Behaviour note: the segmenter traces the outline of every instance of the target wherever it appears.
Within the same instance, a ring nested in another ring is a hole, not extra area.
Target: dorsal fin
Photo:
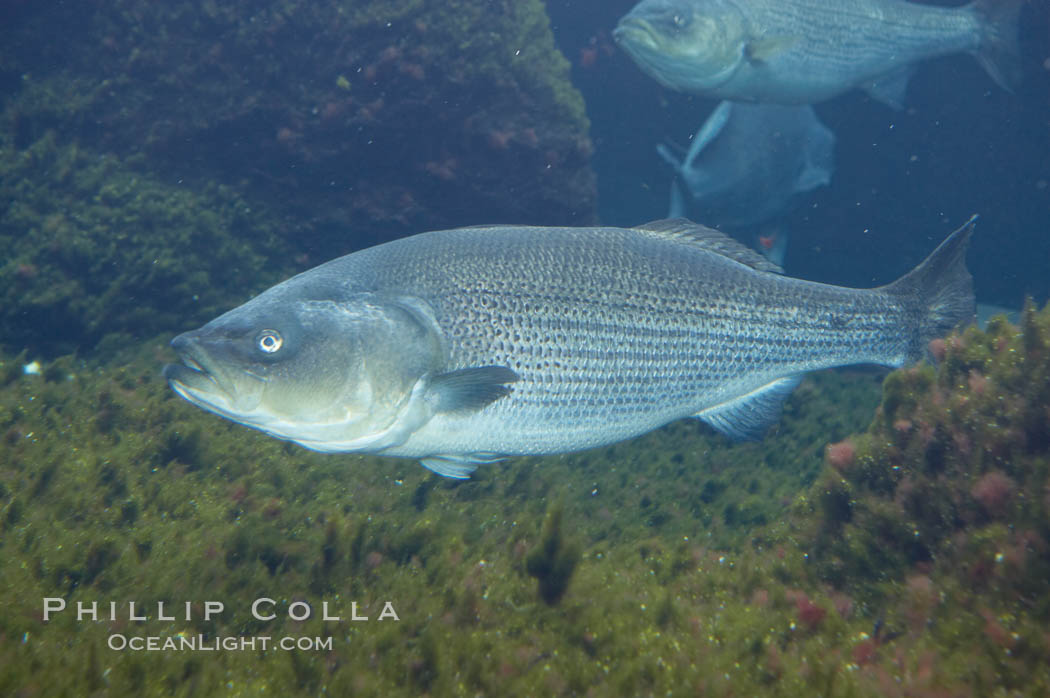
[[[673,218],[654,221],[637,226],[633,229],[654,233],[663,236],[690,242],[718,254],[722,255],[760,271],[783,273],[783,269],[755,251],[722,232],[693,222],[684,218]]]

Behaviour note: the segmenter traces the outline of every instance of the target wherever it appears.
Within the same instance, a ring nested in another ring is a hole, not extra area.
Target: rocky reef
[[[250,203],[232,187],[209,182],[196,186],[181,186],[141,170],[142,156],[125,161],[63,142],[54,131],[48,131],[24,149],[0,148],[0,242],[6,251],[0,266],[0,343],[17,351],[26,350],[35,357],[105,350],[206,321],[254,292],[274,283],[296,268],[293,242],[283,239],[272,209],[258,202]]]
[[[900,653],[902,646],[926,645],[928,671],[943,661],[961,696],[967,686],[1044,693],[1050,636],[1044,631],[1050,612],[1050,356],[1050,308],[1039,312],[1029,305],[1015,327],[1001,316],[989,322],[986,333],[975,328],[929,345],[937,366],[923,365],[898,371],[886,378],[881,406],[868,431],[827,447],[828,468],[804,505],[817,515],[810,533],[816,576],[837,588],[849,588],[880,614],[883,631],[857,650],[867,663],[882,643],[886,654]],[[1029,684],[1026,672],[1041,667],[1040,689]]]
[[[869,432],[827,447],[828,470],[821,499],[823,522],[822,548],[828,566],[824,573],[834,578],[836,568],[857,570],[859,561],[868,561],[869,572],[904,569],[911,566],[969,568],[975,583],[1002,576],[994,586],[1002,590],[1046,577],[1041,554],[1050,535],[1050,493],[1046,460],[1050,447],[1050,348],[1047,315],[1027,307],[1017,328],[1000,317],[993,320],[984,333],[973,327],[962,334],[931,343],[931,353],[941,361],[936,371],[928,364],[896,372],[884,382],[884,398]],[[1004,526],[1013,530],[1009,538],[988,549],[988,536]],[[1050,600],[1034,593],[1031,600],[1046,605]],[[857,530],[870,532],[875,538],[852,535]],[[1027,593],[1047,591],[1038,585]]]
[[[589,164],[590,147],[582,99],[568,81],[568,62],[556,51],[541,0],[428,2],[416,0],[308,3],[246,0],[163,3],[123,0],[89,7],[42,6],[21,19],[20,42],[6,46],[3,64],[24,76],[17,96],[6,108],[3,121],[21,147],[30,144],[48,127],[71,133],[98,150],[117,153],[144,152],[180,174],[218,176],[227,181],[245,180],[258,194],[290,200],[303,219],[296,234],[340,236],[387,233],[480,222],[586,223],[594,221],[595,187]]]
[[[18,247],[0,273],[0,286],[20,289],[4,300],[7,319],[29,317],[2,340],[15,351],[27,346],[55,357],[77,346],[90,349],[109,331],[150,336],[163,326],[173,331],[203,317],[183,305],[190,284],[209,300],[218,291],[239,288],[230,305],[272,280],[273,272],[287,273],[384,240],[430,229],[482,223],[586,224],[595,222],[596,193],[583,100],[569,82],[568,64],[555,47],[541,0],[369,1],[315,3],[199,0],[169,3],[120,0],[109,3],[24,3],[5,6],[0,55],[0,188],[0,239]],[[140,312],[115,323],[122,305],[99,306],[101,299],[133,299]],[[55,313],[53,327],[32,321],[43,310]],[[75,266],[59,261],[47,245],[77,259]],[[165,304],[168,285],[178,288],[175,308]],[[212,273],[214,268],[231,269],[227,279]],[[182,317],[177,326],[158,319]]]

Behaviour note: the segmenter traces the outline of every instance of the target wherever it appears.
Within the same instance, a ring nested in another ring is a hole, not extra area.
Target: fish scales
[[[767,31],[773,36],[799,37],[803,50],[785,52],[785,59],[793,55],[802,66],[819,62],[824,70],[839,65],[854,70],[858,61],[877,63],[889,60],[905,63],[928,54],[932,45],[944,53],[965,50],[976,43],[977,26],[972,17],[953,10],[901,2],[891,2],[854,6],[844,3],[830,3],[817,0],[794,0],[790,3],[773,2],[761,6]]]
[[[993,79],[1008,90],[1018,86],[1022,73],[1017,29],[1023,0],[978,0],[959,7],[939,7],[899,0],[641,0],[618,24],[613,36],[643,70],[667,87],[720,99],[787,104],[809,104],[831,98],[851,88],[864,88],[875,98],[899,109],[903,100],[909,75],[915,65],[933,57],[965,52],[973,54]]]
[[[867,361],[896,367],[919,356],[929,339],[972,315],[972,285],[963,261],[971,225],[957,231],[914,271],[887,287],[862,291],[782,277],[767,260],[718,232],[679,218],[634,228],[553,228],[494,226],[430,232],[350,254],[293,277],[172,342],[184,362],[165,367],[165,375],[179,395],[207,410],[315,450],[418,457],[425,466],[445,476],[465,478],[477,465],[510,455],[562,453],[624,440],[682,417],[695,415],[732,437],[755,437],[776,418],[777,407],[805,371]]]
[[[487,364],[507,365],[521,375],[511,394],[487,410],[493,423],[508,421],[524,433],[524,443],[508,433],[502,448],[513,452],[533,447],[537,431],[549,437],[552,424],[569,441],[585,431],[596,444],[609,440],[604,433],[628,428],[622,424],[647,414],[660,424],[671,414],[692,413],[719,402],[725,392],[756,388],[787,372],[802,372],[855,360],[900,363],[906,357],[906,342],[900,332],[904,308],[896,298],[848,289],[834,289],[754,270],[690,243],[624,230],[492,228],[451,231],[429,236],[426,250],[393,251],[373,262],[374,280],[397,279],[396,291],[427,297],[448,337],[451,370]],[[360,277],[355,269],[344,269],[344,278]],[[746,364],[747,378],[736,377]]]

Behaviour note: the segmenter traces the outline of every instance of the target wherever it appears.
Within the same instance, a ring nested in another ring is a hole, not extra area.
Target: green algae
[[[460,0],[438,3],[380,0],[333,3],[293,3],[286,0],[158,3],[124,0],[95,7],[43,6],[25,14],[18,27],[19,41],[0,46],[0,64],[24,74],[5,104],[0,120],[16,148],[26,148],[52,129],[86,149],[122,158],[143,157],[154,171],[175,172],[187,180],[236,182],[251,199],[268,202],[300,249],[322,259],[394,235],[493,219],[555,223],[595,221],[596,189],[583,99],[570,82],[568,61],[556,50],[542,0]]]
[[[1048,410],[1050,397],[1050,307],[1038,312],[1029,304],[1017,328],[1002,318],[992,320],[985,332],[972,327],[948,339],[933,353],[942,355],[940,365],[906,368],[886,378],[881,409],[866,434],[854,437],[855,457],[835,463],[822,476],[823,499],[809,510],[818,517],[807,530],[815,533],[814,557],[819,576],[883,610],[887,622],[911,636],[928,637],[930,655],[952,666],[960,683],[976,691],[1015,690],[1034,696],[1046,690],[1045,665],[1049,638],[1042,631],[1050,611],[1050,526]],[[1024,674],[1041,666],[1037,679],[1028,684]]]
[[[943,362],[890,373],[879,404],[878,373],[828,372],[809,377],[789,401],[777,430],[758,443],[732,444],[696,422],[679,422],[625,444],[560,457],[511,460],[483,468],[468,482],[444,481],[408,460],[311,453],[201,412],[172,395],[158,374],[166,337],[127,348],[110,360],[63,358],[44,362],[41,375],[20,375],[25,356],[2,356],[7,376],[0,392],[0,617],[0,693],[80,696],[88,685],[107,695],[290,694],[441,695],[705,693],[715,695],[1041,695],[1050,684],[1047,667],[1047,457],[1044,436],[1050,312],[1028,309],[1019,329],[1001,322],[948,339]],[[313,650],[115,651],[107,645],[113,636],[318,638],[332,647]],[[135,601],[150,620],[130,621],[124,604],[115,620],[77,621],[73,610],[42,623],[43,598],[62,597],[68,605]],[[557,594],[537,594],[537,572],[555,573],[560,560],[575,560]],[[852,462],[825,463],[825,444],[847,439],[855,446]],[[251,603],[272,598],[273,620],[253,618]],[[206,600],[223,601],[226,612],[205,620]],[[314,609],[309,620],[288,617],[301,600]],[[176,609],[175,620],[159,620],[157,602]],[[400,620],[379,619],[385,600],[392,603]]]
[[[342,14],[348,14],[350,19],[350,25],[356,29],[372,29],[386,26],[396,21],[406,20],[418,15],[423,9],[424,4],[423,0],[395,0],[384,3],[370,3],[348,2],[341,3],[338,11]]]
[[[0,323],[6,328],[2,342],[9,347],[28,347],[33,355],[55,356],[76,350],[91,351],[101,341],[118,342],[204,321],[236,303],[248,289],[269,285],[294,269],[287,262],[289,246],[280,240],[265,206],[249,205],[233,188],[212,183],[191,187],[165,182],[141,171],[141,160],[124,162],[112,156],[100,156],[61,140],[54,131],[48,131],[26,148],[0,147],[0,196],[11,203],[0,211],[0,241],[7,251],[0,270]]]
[[[8,251],[0,268],[5,346],[51,357],[175,330],[208,319],[251,292],[303,267],[407,232],[496,220],[558,224],[594,222],[596,197],[583,99],[570,83],[568,64],[556,48],[541,0],[491,3],[487,0],[312,3],[287,2],[161,3],[126,0],[90,8],[55,5],[25,8],[12,30],[20,39],[0,45],[0,67],[20,77],[11,82],[0,115],[0,235]],[[274,45],[286,47],[279,60],[273,60]]]
[[[388,2],[354,3],[341,11],[348,14],[350,27],[355,30],[391,29],[395,23],[416,23],[419,40],[426,43],[428,61],[438,65],[450,65],[458,81],[498,85],[511,79],[520,80],[527,91],[542,96],[556,115],[586,133],[588,122],[582,97],[569,80],[569,63],[556,49],[542,0],[498,0],[494,2],[480,3],[469,0],[454,0],[429,6],[421,0]]]
[[[525,568],[529,575],[537,579],[539,596],[549,605],[555,605],[564,595],[580,558],[581,550],[575,542],[566,541],[562,523],[563,519],[563,505],[557,501],[549,509],[546,514],[540,539],[536,545],[525,558]]]
[[[990,323],[987,333],[973,328],[946,340],[942,365],[936,371],[929,365],[900,370],[886,379],[880,412],[866,435],[856,438],[856,458],[828,478],[839,477],[850,494],[853,521],[869,516],[899,523],[860,527],[883,531],[892,550],[911,549],[910,557],[900,562],[915,562],[944,554],[943,545],[955,534],[998,519],[1046,536],[1047,501],[1041,496],[1014,496],[1020,492],[1038,493],[1047,485],[1046,454],[1047,448],[1046,405],[1050,403],[1049,372],[1045,345],[1047,313],[1038,314],[1029,306],[1022,316],[1022,332],[1001,319]],[[913,539],[913,545],[903,545],[903,538]],[[836,518],[829,509],[824,519]]]
[[[787,484],[773,483],[775,445],[737,447],[693,424],[682,424],[629,445],[554,459],[518,459],[482,470],[469,482],[442,481],[410,461],[312,454],[203,413],[173,397],[156,372],[162,339],[103,364],[64,358],[57,383],[40,376],[18,376],[0,391],[0,509],[0,574],[10,592],[0,602],[0,664],[19,668],[0,677],[5,694],[20,689],[58,696],[91,684],[110,694],[281,693],[353,691],[368,694],[518,693],[647,692],[703,687],[716,694],[767,687],[812,686],[814,679],[793,678],[796,668],[812,665],[825,686],[842,662],[819,658],[826,642],[855,630],[832,611],[818,629],[799,626],[796,597],[783,590],[807,587],[804,556],[792,546],[775,554],[779,533],[758,533],[752,524],[723,515],[732,501],[743,512],[768,493],[784,492],[817,473],[820,449],[812,449],[809,475],[789,471]],[[209,653],[113,651],[106,642],[115,635],[331,637],[333,649],[313,652],[254,650]],[[532,550],[571,551],[575,544],[582,553],[555,607],[539,596],[529,568]],[[77,622],[71,613],[40,623],[44,597],[63,597],[69,604],[135,600],[153,620],[129,623],[125,607],[117,621]],[[816,420],[845,420],[844,411],[829,404],[789,405],[781,431],[785,440],[798,441],[809,427],[795,416],[803,411]],[[801,397],[839,394],[851,382],[874,398],[870,377],[827,374],[805,388]],[[156,602],[179,606],[185,599],[196,603],[190,620],[157,621]],[[277,619],[253,619],[249,604],[258,597],[274,598]],[[307,621],[292,621],[285,614],[297,600],[307,600],[318,613]],[[203,619],[200,604],[221,599],[229,610],[218,618]],[[777,521],[790,502],[773,496],[765,517]],[[384,600],[392,601],[401,620],[377,620]],[[685,487],[707,492],[704,499],[679,502]],[[816,605],[834,605],[820,589],[807,592]],[[350,621],[352,600],[370,621]],[[320,619],[323,601],[342,621]],[[727,474],[739,466],[747,475],[741,482]],[[560,535],[573,542],[547,546]]]

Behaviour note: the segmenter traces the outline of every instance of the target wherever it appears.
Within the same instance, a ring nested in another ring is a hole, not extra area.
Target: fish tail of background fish
[[[981,40],[975,55],[980,64],[1001,87],[1011,92],[1020,84],[1022,72],[1019,41],[1019,15],[1024,0],[976,0],[969,6],[978,18],[982,33]]]
[[[914,361],[929,355],[929,344],[931,340],[942,337],[954,328],[972,322],[977,314],[972,277],[965,265],[965,258],[977,216],[975,215],[946,239],[918,266],[901,278],[881,289],[901,298],[912,321],[908,323],[912,333],[910,354]]]

